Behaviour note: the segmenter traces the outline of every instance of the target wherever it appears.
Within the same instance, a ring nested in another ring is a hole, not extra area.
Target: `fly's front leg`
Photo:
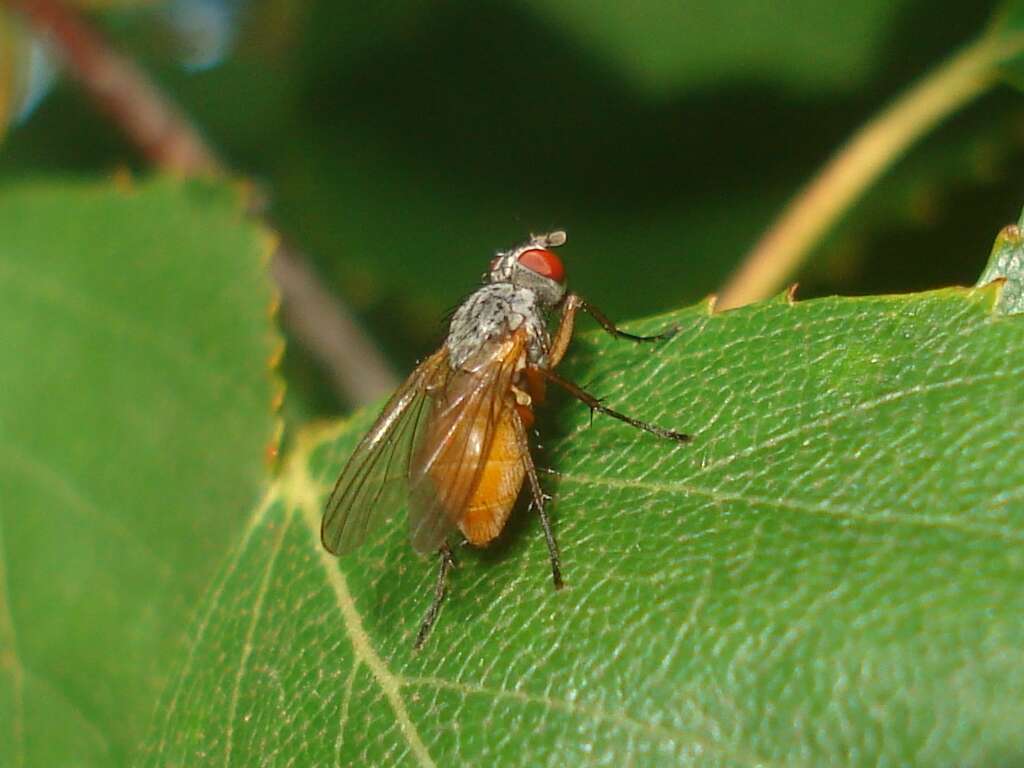
[[[580,296],[570,293],[566,297],[562,306],[562,311],[559,325],[554,335],[548,355],[548,366],[553,369],[558,365],[565,354],[571,341],[574,328],[575,313],[585,304]]]
[[[557,544],[552,531],[545,504],[548,498],[542,491],[537,475],[536,469],[531,456],[527,433],[520,416],[517,413],[515,419],[517,440],[523,460],[532,498],[532,506],[537,509],[541,522],[548,550],[552,573],[553,583],[556,590],[564,587],[561,572],[560,557]]]
[[[638,342],[649,342],[670,339],[679,331],[678,326],[671,326],[661,333],[655,335],[643,336],[631,334],[620,329],[596,307],[579,298],[579,308],[591,315],[601,326],[608,333],[618,338],[622,338]]]
[[[591,315],[605,331],[616,337],[639,342],[649,342],[669,339],[678,332],[678,326],[673,326],[659,334],[648,336],[635,335],[621,330],[596,307],[588,303],[580,295],[569,293],[564,300],[560,322],[554,336],[548,356],[548,368],[553,369],[559,364],[567,349],[573,333],[576,313],[581,310]]]
[[[414,650],[419,650],[425,642],[438,616],[442,602],[446,592],[448,572],[455,566],[455,561],[447,542],[445,542],[438,551],[439,557],[439,568],[432,603],[420,626],[414,645]]]

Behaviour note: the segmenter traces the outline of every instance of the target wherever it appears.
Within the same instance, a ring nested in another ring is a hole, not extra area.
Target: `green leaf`
[[[433,589],[436,563],[413,556],[403,524],[381,527],[362,550],[339,560],[319,548],[320,509],[337,472],[374,414],[305,435],[203,602],[187,659],[168,690],[150,738],[147,765],[232,764],[450,765],[709,764],[996,764],[1024,751],[1024,554],[1024,438],[1018,414],[1024,399],[1024,321],[995,314],[996,287],[901,296],[766,303],[715,315],[705,305],[638,323],[631,329],[647,333],[677,322],[681,333],[664,345],[640,347],[593,332],[580,337],[565,373],[634,415],[695,434],[692,445],[674,446],[600,416],[592,423],[581,404],[557,398],[541,412],[543,483],[550,492],[568,587],[555,594],[538,521],[522,508],[492,550],[457,549],[458,563],[438,625],[421,653],[410,648]]]
[[[634,84],[629,56],[611,57],[546,12],[524,4],[426,4],[414,0],[347,7],[345,25],[336,24],[337,3],[319,0],[307,5],[255,4],[243,25],[235,53],[224,65],[199,73],[182,73],[128,24],[118,34],[228,157],[269,183],[275,221],[314,261],[326,281],[341,294],[394,359],[404,365],[429,352],[444,330],[438,318],[472,288],[493,250],[520,241],[527,232],[566,228],[578,260],[569,265],[572,287],[616,317],[633,317],[686,305],[717,289],[795,191],[853,130],[922,73],[979,33],[992,0],[935,11],[921,4],[903,5],[863,38],[848,33],[841,43],[876,61],[873,78],[857,87],[807,93],[778,73],[793,65],[766,60],[754,68],[732,38],[722,43],[746,64],[730,64],[726,55],[688,88],[659,99]],[[1008,219],[999,204],[1016,196],[1017,104],[999,97],[942,133],[892,173],[846,221],[840,240],[822,248],[828,262],[799,276],[804,295],[904,291],[974,281],[984,263],[977,245]],[[69,85],[56,89],[24,130],[14,131],[0,158],[0,175],[42,168],[96,173],[139,159]],[[810,39],[788,5],[773,7],[774,27],[745,27],[742,36],[772,37],[780,60],[798,51],[811,77],[844,77],[846,68],[830,71],[809,51],[824,32],[816,27]],[[724,18],[695,6],[697,18],[710,24],[682,37],[665,25],[644,55],[673,56],[717,38]],[[965,179],[983,198],[948,200]],[[935,250],[920,247],[921,235],[942,225]],[[318,413],[332,413],[329,395],[311,398]],[[303,395],[299,377],[289,380],[289,402]],[[910,218],[915,247],[908,246],[903,228]],[[630,291],[616,281],[628,265]],[[992,174],[1006,174],[1002,188],[993,189]],[[970,251],[945,247],[952,238]],[[900,259],[871,257],[899,251]],[[616,13],[594,4],[593,14]]]
[[[246,220],[239,194],[228,188],[161,181],[143,184],[29,183],[0,187],[0,414],[0,726],[0,764],[11,766],[123,765],[145,729],[198,599],[264,483],[264,449],[273,434],[272,383],[266,362],[278,344],[267,315],[272,296],[264,270],[270,244],[269,236]]]
[[[526,0],[525,4],[559,25],[575,42],[606,57],[617,71],[645,90],[663,94],[731,77],[746,77],[755,71],[761,78],[806,91],[861,85],[876,68],[887,30],[905,3],[873,1],[853,4],[824,4],[806,0],[771,5],[753,0],[733,0],[728,3],[696,3],[668,4],[656,1],[622,3],[587,0]]]
[[[1024,211],[1018,224],[1008,225],[1001,230],[996,239],[987,265],[978,281],[978,285],[982,286],[997,280],[1004,281],[996,306],[997,310],[1005,314],[1018,314],[1024,312],[1024,233]]]

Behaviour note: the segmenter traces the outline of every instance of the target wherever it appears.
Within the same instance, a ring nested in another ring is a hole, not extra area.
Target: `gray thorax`
[[[502,339],[522,326],[526,328],[528,338],[527,349],[528,363],[535,365],[545,366],[550,342],[545,313],[539,304],[536,293],[528,288],[518,287],[510,283],[493,283],[481,287],[464,302],[453,315],[446,343],[450,364],[453,369],[461,368],[478,351],[490,342]]]

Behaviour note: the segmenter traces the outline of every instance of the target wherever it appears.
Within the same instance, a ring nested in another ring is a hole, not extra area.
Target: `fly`
[[[528,441],[528,432],[534,421],[534,405],[543,401],[547,381],[560,387],[592,409],[662,438],[681,443],[690,436],[644,422],[605,406],[598,398],[554,372],[570,344],[577,312],[583,309],[613,336],[643,343],[671,337],[675,328],[654,336],[637,336],[622,331],[592,305],[566,290],[564,265],[552,249],[566,243],[566,233],[556,230],[500,253],[492,261],[484,283],[454,312],[444,346],[421,363],[390,399],[341,472],[326,505],[321,528],[322,546],[338,556],[355,550],[402,500],[408,497],[410,540],[418,553],[437,553],[439,565],[433,600],[416,636],[415,649],[422,647],[438,615],[454,560],[448,539],[456,528],[472,546],[486,546],[502,532],[525,480],[529,485],[533,508],[538,511],[549,554],[554,588],[563,587],[560,559]],[[560,307],[560,320],[552,337],[548,328],[548,313]]]

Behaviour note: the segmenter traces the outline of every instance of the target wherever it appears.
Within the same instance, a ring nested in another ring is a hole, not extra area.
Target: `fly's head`
[[[542,306],[553,307],[561,301],[566,291],[564,267],[560,259],[551,249],[563,245],[567,239],[564,231],[555,231],[547,234],[532,236],[530,240],[508,251],[499,252],[492,261],[486,278],[489,283],[510,283],[517,287],[525,288],[534,292]]]

